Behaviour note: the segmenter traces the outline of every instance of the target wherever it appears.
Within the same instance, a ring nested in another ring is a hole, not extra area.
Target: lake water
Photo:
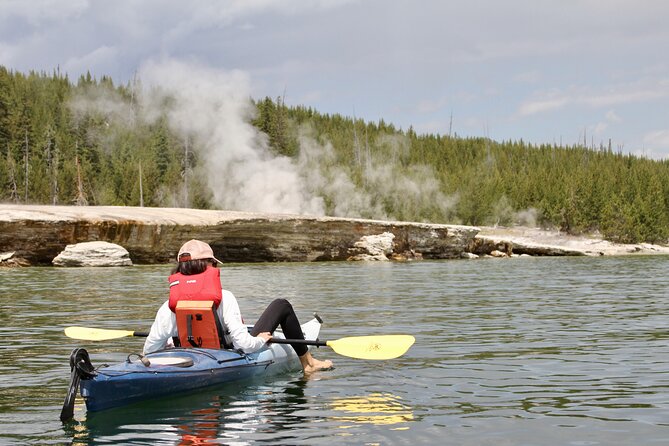
[[[415,334],[416,344],[400,359],[376,362],[341,357],[325,347],[315,351],[318,357],[333,359],[336,369],[305,378],[299,373],[201,391],[195,394],[148,402],[110,411],[87,414],[82,399],[77,399],[74,422],[62,425],[59,416],[69,381],[68,357],[73,347],[87,347],[94,365],[124,361],[129,353],[141,352],[143,339],[131,338],[100,342],[73,341],[63,335],[63,328],[72,325],[147,331],[166,294],[167,266],[96,269],[25,268],[0,270],[0,444],[235,444],[309,444],[600,445],[669,445],[669,257],[646,257],[494,259],[404,263],[350,263],[225,265],[222,272],[224,287],[235,293],[248,323],[275,297],[288,297],[303,322],[316,310],[324,320],[320,338],[385,334]]]

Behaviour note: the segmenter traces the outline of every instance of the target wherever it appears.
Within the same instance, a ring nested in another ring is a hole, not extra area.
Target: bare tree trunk
[[[14,159],[12,158],[9,143],[7,146],[7,160],[10,188],[10,200],[15,203],[19,202],[18,188],[16,180],[16,167]]]
[[[84,206],[89,205],[85,195],[84,191],[80,165],[78,156],[76,154],[75,159],[77,170],[77,196],[74,201],[76,205],[80,206]]]
[[[24,197],[24,202],[26,205],[28,201],[29,173],[29,146],[28,133],[26,128],[25,133],[25,155],[24,160],[25,174]]]
[[[361,166],[361,160],[360,149],[358,140],[356,126],[357,128],[357,122],[355,113],[354,109],[353,116],[353,125],[354,147],[354,153],[355,161],[360,169]]]
[[[52,205],[56,205],[58,201],[58,194],[59,190],[58,185],[58,164],[59,160],[57,147],[54,146],[52,166]]]
[[[183,186],[183,198],[184,200],[183,205],[184,209],[188,207],[188,201],[189,197],[188,188],[188,181],[189,159],[189,141],[187,136],[185,142],[185,153],[184,162],[183,181],[184,179]]]
[[[365,131],[366,145],[365,150],[366,154],[365,167],[365,177],[371,172],[372,166],[370,150],[368,137],[367,128],[368,127],[365,127]]]
[[[58,161],[57,150],[55,145],[52,150],[52,136],[50,131],[47,131],[46,138],[47,136],[47,144],[45,150],[46,154],[47,166],[47,174],[49,178],[51,187],[51,201],[53,205],[57,204],[58,183],[57,182],[57,167]]]
[[[449,139],[452,135],[452,131],[453,119],[453,113],[451,112],[450,116],[449,127],[448,133]]]
[[[140,207],[143,207],[144,205],[143,196],[143,192],[142,173],[142,169],[141,160],[139,163],[139,180],[140,200]]]

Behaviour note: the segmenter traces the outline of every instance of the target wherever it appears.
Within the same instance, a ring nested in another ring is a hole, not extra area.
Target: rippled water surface
[[[315,354],[335,361],[336,369],[304,379],[300,373],[210,389],[195,394],[152,401],[89,415],[78,398],[73,422],[62,426],[58,418],[69,381],[69,352],[78,345],[89,349],[94,365],[123,361],[130,353],[141,352],[142,339],[130,338],[100,342],[74,341],[64,336],[63,327],[74,325],[147,331],[159,305],[164,300],[169,266],[98,269],[25,268],[0,270],[0,444],[287,444],[621,445],[669,445],[669,257],[622,257],[618,258],[532,258],[378,264],[357,263],[226,265],[223,269],[224,287],[236,293],[246,320],[252,322],[271,299],[280,296],[290,299],[301,319],[307,320],[315,310],[325,319],[321,338],[403,333],[415,334],[416,344],[400,359],[375,362],[345,358],[323,347]]]

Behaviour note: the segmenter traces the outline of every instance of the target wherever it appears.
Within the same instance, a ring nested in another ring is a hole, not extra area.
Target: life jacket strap
[[[202,344],[202,338],[199,338],[199,345],[196,341],[194,336],[193,335],[192,325],[193,315],[189,313],[186,317],[187,327],[187,339],[190,345],[194,347],[200,347]],[[201,315],[200,318],[201,320]]]

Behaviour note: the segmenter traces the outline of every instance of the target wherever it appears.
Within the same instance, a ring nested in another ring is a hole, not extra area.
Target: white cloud
[[[461,53],[462,61],[478,62],[485,61],[505,59],[514,59],[528,57],[534,57],[550,55],[557,55],[565,53],[571,49],[580,45],[580,39],[538,39],[532,40],[522,39],[499,39],[498,36],[493,36],[488,40],[479,41],[471,51]]]
[[[635,102],[642,102],[656,100],[669,96],[669,88],[658,83],[655,87],[635,89],[633,87],[627,90],[623,87],[621,90],[605,92],[600,94],[586,95],[580,98],[574,98],[574,102],[581,103],[594,107],[598,107],[630,103]]]
[[[519,73],[513,77],[513,80],[520,83],[526,83],[531,84],[539,82],[543,76],[539,70],[532,70],[520,73]]]
[[[0,42],[0,64],[4,61],[13,60],[17,52],[16,46],[12,45],[2,42]]]
[[[64,63],[63,68],[69,72],[85,72],[90,66],[105,66],[110,61],[114,60],[118,54],[118,49],[114,47],[103,46],[90,51],[90,52],[79,57],[73,57],[69,59]]]
[[[443,100],[437,100],[425,99],[415,104],[414,111],[419,114],[433,113],[434,112],[442,109],[446,105],[447,101]]]
[[[245,27],[254,26],[246,20],[255,15],[269,13],[285,15],[305,15],[317,11],[339,7],[356,0],[321,0],[305,2],[298,0],[229,0],[224,2],[214,2],[204,1],[196,2],[197,7],[192,8],[190,3],[177,2],[187,8],[189,13],[185,14],[167,34],[166,40],[178,40],[204,28],[227,26],[237,20],[244,20]]]
[[[616,110],[610,110],[606,113],[605,117],[608,122],[614,123],[618,123],[622,122],[622,118],[614,111]]]
[[[521,105],[518,112],[520,116],[527,116],[545,112],[562,108],[570,102],[570,97],[555,97],[553,98],[548,98],[540,100],[529,101],[522,104]]]
[[[599,122],[593,126],[590,127],[591,133],[597,136],[602,136],[606,130],[608,130],[611,124],[616,124],[622,122],[622,119],[618,116],[614,110],[610,110],[605,113],[604,121]]]
[[[594,126],[592,130],[594,134],[595,135],[599,136],[603,134],[608,128],[609,124],[605,122],[599,122]]]
[[[587,126],[589,136],[597,129],[638,148],[650,130],[664,127],[669,106],[669,63],[659,55],[669,53],[669,1],[645,0],[642,7],[627,0],[588,0],[580,2],[542,2],[478,0],[473,2],[354,0],[191,0],[117,0],[113,2],[82,0],[0,0],[0,63],[12,70],[50,72],[58,66],[74,79],[89,70],[94,76],[111,75],[116,84],[128,82],[142,63],[164,57],[200,61],[201,66],[225,71],[244,70],[252,81],[248,94],[255,98],[276,97],[286,91],[287,103],[308,105],[319,111],[349,115],[356,108],[358,117],[372,122],[381,119],[400,128],[415,127],[446,134],[451,113],[457,118],[457,130],[475,136],[484,132],[486,122],[494,123],[499,137],[537,142],[550,141]],[[621,117],[625,117],[625,125],[616,126]]]
[[[0,20],[4,20],[16,18],[24,19],[33,26],[39,26],[45,24],[45,22],[64,21],[70,20],[79,16],[89,7],[89,0],[69,0],[64,2],[59,0],[33,0],[29,1],[21,0],[3,0],[0,10]]]
[[[611,85],[603,89],[595,87],[574,87],[561,91],[552,91],[548,93],[540,94],[538,98],[526,101],[519,106],[518,112],[519,116],[527,116],[560,109],[572,105],[582,105],[595,108],[616,105],[654,101],[669,98],[669,79],[663,78],[650,81],[646,80],[631,83]]]
[[[302,94],[298,99],[297,97],[297,103],[300,104],[306,105],[310,104],[319,100],[323,97],[323,92],[318,90],[313,90],[311,91],[307,91]]]
[[[643,138],[643,142],[654,148],[662,148],[669,152],[669,129],[665,130],[658,130],[647,133]]]

